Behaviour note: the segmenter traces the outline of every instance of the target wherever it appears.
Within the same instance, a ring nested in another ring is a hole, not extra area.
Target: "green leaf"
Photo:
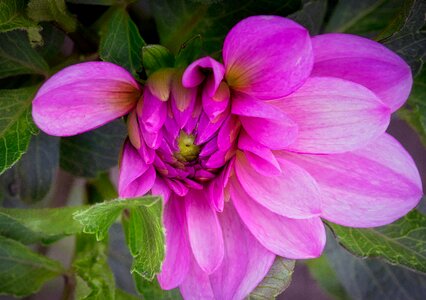
[[[344,1],[339,1],[325,29],[326,32],[344,32],[372,37],[384,30],[393,19],[397,17],[401,6],[403,6],[405,0],[365,0],[361,1],[355,0],[346,0]]]
[[[345,227],[330,223],[327,223],[332,230],[340,244],[356,255],[363,257],[379,257],[393,264],[398,264],[422,272],[426,272],[426,216],[414,210],[399,220],[389,225],[381,227],[361,229]]]
[[[127,135],[127,130],[123,120],[117,120],[95,130],[72,137],[62,138],[60,146],[60,167],[76,176],[96,178],[101,173],[106,171],[118,164],[119,153],[122,145]]]
[[[170,68],[174,66],[174,58],[170,51],[166,48],[160,45],[147,45],[142,48],[143,60],[143,64],[146,72],[148,76],[154,72],[162,68]]]
[[[144,197],[129,199],[118,199],[97,204],[92,206],[87,209],[78,211],[74,214],[74,218],[82,224],[84,233],[96,234],[97,241],[106,238],[109,227],[113,224],[124,209],[133,207],[144,206],[148,207],[160,201],[160,197],[146,196]]]
[[[25,11],[25,1],[21,0],[2,0],[0,3],[0,32],[5,32],[15,30],[17,29],[26,30],[31,43],[38,44],[42,44],[42,38],[40,34],[41,27],[35,22],[31,20],[26,16]]]
[[[142,70],[142,47],[146,44],[140,35],[137,27],[123,7],[112,7],[107,13],[103,20],[105,22],[101,32],[101,37],[99,49],[99,54],[102,60],[112,62],[122,66],[135,75]]]
[[[118,196],[116,189],[109,176],[108,172],[100,174],[97,178],[86,181],[86,190],[88,197],[89,203],[92,204],[102,202],[106,200],[112,200],[117,198]]]
[[[50,190],[53,178],[56,174],[59,163],[59,139],[56,137],[49,136],[41,132],[32,138],[27,151],[14,167],[5,172],[0,178],[0,183],[7,187],[14,186],[13,190],[3,193],[3,202],[6,197],[11,202],[19,200],[29,203],[33,203],[42,200]],[[0,199],[2,198],[0,194]]]
[[[149,281],[145,279],[136,272],[131,273],[128,271],[132,268],[133,258],[126,246],[126,241],[121,224],[116,223],[110,228],[109,237],[109,263],[113,271],[116,278],[116,286],[134,294],[138,293],[143,295],[143,299],[150,299],[163,300],[167,299],[172,300],[182,299],[182,298],[178,289],[168,290],[162,290],[157,281],[158,280]]]
[[[290,284],[295,265],[295,261],[282,258],[277,256],[271,268],[266,276],[252,292],[248,297],[248,299],[255,299],[253,300],[262,299],[273,299],[287,289]]]
[[[97,5],[103,5],[108,6],[112,5],[117,4],[119,0],[65,0],[70,3],[80,4]]]
[[[225,1],[221,2],[211,1],[202,1],[205,3],[198,3],[201,1],[169,0],[151,0],[150,4],[157,26],[160,38],[161,44],[176,54],[180,48],[182,44],[199,34],[202,38],[205,49],[210,55],[221,50],[223,41],[225,36],[232,27],[239,21],[248,16],[266,14],[272,14],[286,16],[298,10],[301,6],[301,0],[274,1],[264,0],[252,0],[244,1],[243,5],[240,1]]]
[[[120,289],[116,289],[115,294],[115,300],[136,300],[141,299],[137,297],[124,291]]]
[[[90,235],[81,234],[77,236],[76,245],[76,254],[72,266],[77,276],[76,280],[77,284],[76,291],[76,299],[105,300],[114,300],[116,291],[114,277],[107,262],[107,242],[98,242]]]
[[[136,272],[133,272],[133,277],[136,288],[139,294],[143,295],[144,299],[168,300],[178,300],[183,299],[178,289],[168,290],[162,290],[159,284],[156,280],[151,282],[147,280]]]
[[[1,117],[0,122],[0,174],[10,167],[20,159],[27,149],[32,135],[36,133],[37,130],[33,123],[31,115],[31,102],[36,89],[35,87],[28,87],[30,88],[25,88],[10,90],[1,90],[0,97],[0,113]]]
[[[131,271],[133,273],[135,272],[146,279],[151,281],[157,273],[161,272],[161,267],[165,254],[165,244],[162,220],[162,202],[158,201],[150,206],[145,206],[129,208],[123,216],[122,222],[127,244],[131,253],[134,258],[134,262]]]
[[[4,33],[0,33],[0,79],[5,77],[23,74],[30,74],[34,73],[46,76],[49,71],[49,67],[45,60],[31,46],[27,36],[23,31],[16,30]]]
[[[287,16],[302,25],[309,30],[310,34],[313,35],[319,34],[327,9],[327,0],[302,0],[303,4],[303,8],[289,16]]]
[[[306,260],[305,262],[309,269],[310,273],[313,277],[323,289],[331,295],[334,299],[343,300],[350,300],[351,298],[347,295],[345,290],[341,284],[338,278],[336,273],[330,265],[326,256],[322,255],[321,257],[316,259]]]
[[[426,2],[421,0],[413,0],[411,8],[405,22],[401,27],[400,30],[395,33],[389,38],[384,40],[384,44],[402,57],[410,66],[414,75],[417,76],[422,70],[423,65],[426,58],[426,33],[425,28],[426,20],[425,16],[426,12]]]
[[[23,297],[37,292],[42,286],[47,281],[61,275],[64,271],[60,263],[51,259],[40,255],[30,250],[19,242],[0,236],[0,294],[4,294],[13,295],[17,297]]]
[[[0,235],[8,237],[19,241],[25,244],[30,244],[38,242],[48,244],[66,236],[82,232],[82,227],[80,223],[73,219],[73,213],[82,208],[83,207],[62,207],[63,208],[27,209],[20,209],[0,208]]]
[[[420,139],[426,147],[426,68],[423,68],[421,72],[414,80],[412,90],[406,106],[402,109],[398,111],[398,116],[404,120],[412,127],[416,130],[419,135]]]
[[[111,201],[96,204],[85,210],[79,211],[74,214],[74,218],[82,223],[84,233],[96,234],[96,240],[101,240],[106,237],[111,226],[125,209],[123,220],[123,225],[126,237],[126,241],[134,259],[131,271],[152,281],[155,274],[160,271],[165,251],[164,246],[165,242],[164,237],[164,230],[162,226],[162,203],[160,197],[147,196],[143,197],[130,199],[118,199]]]
[[[355,257],[339,246],[330,233],[327,238],[327,244],[325,252],[327,256],[328,261],[346,290],[348,295],[353,299],[381,300],[386,299],[423,299],[426,292],[426,275],[410,271],[405,268],[390,265],[382,261],[374,259],[363,259]]]
[[[76,30],[77,25],[77,21],[74,16],[69,13],[66,7],[65,0],[30,0],[28,4],[27,11],[28,16],[32,19],[38,22],[45,21],[53,21],[57,23],[67,32],[72,32]]]

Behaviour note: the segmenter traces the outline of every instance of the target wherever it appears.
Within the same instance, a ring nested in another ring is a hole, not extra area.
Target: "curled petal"
[[[224,76],[225,70],[223,65],[217,61],[210,57],[204,57],[195,61],[187,67],[183,75],[182,79],[182,83],[184,87],[189,88],[195,87],[201,84],[206,78],[206,72],[207,76],[211,76],[213,80],[213,84],[209,89],[209,96],[213,96],[218,88]]]
[[[323,194],[322,211],[322,216],[331,221],[343,225],[353,227],[370,227],[388,224],[403,216],[419,203],[422,193],[422,186],[418,171],[411,157],[397,141],[388,134],[384,134],[365,147],[355,151],[341,154],[325,155],[309,155],[293,154],[281,152],[277,153],[278,157],[283,156],[286,160],[290,160],[306,170],[315,178]]]
[[[230,177],[232,201],[240,217],[250,231],[262,245],[270,251],[280,256],[295,259],[302,259],[319,257],[324,249],[326,236],[323,224],[319,217],[315,217],[308,219],[292,219],[281,216],[272,212],[254,201],[245,191],[235,177]]]
[[[285,148],[296,152],[313,153],[336,153],[350,151],[362,147],[382,134],[386,129],[390,120],[390,109],[379,100],[375,94],[363,86],[350,81],[329,77],[316,77],[308,79],[304,85],[292,94],[274,103],[297,124],[299,129],[297,139],[290,145]]]
[[[308,77],[311,71],[313,63],[312,47],[308,31],[300,25],[289,19],[276,16],[254,16],[243,20],[233,27],[226,37],[223,49],[223,59],[226,70],[226,79],[231,88],[251,95],[259,99],[269,100],[279,98],[289,94],[298,88]]]
[[[393,111],[397,110],[406,100],[412,87],[412,77],[410,67],[397,55],[379,43],[365,38],[348,34],[341,34],[336,33],[315,36],[312,40],[315,61],[312,76],[327,76],[336,77],[352,81],[362,85],[373,91]]]
[[[34,99],[32,108],[33,118],[38,127],[50,135],[61,136],[69,136],[78,134],[101,126],[108,122],[126,114],[134,107],[141,94],[138,84],[126,70],[116,65],[105,62],[88,62],[67,67],[50,78],[39,90]]]

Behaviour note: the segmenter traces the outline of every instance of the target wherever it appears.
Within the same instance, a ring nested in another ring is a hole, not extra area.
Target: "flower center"
[[[193,161],[197,159],[200,152],[200,147],[194,144],[195,136],[186,134],[182,129],[178,138],[178,142],[179,152],[175,152],[175,156],[179,161],[184,162],[189,162]]]

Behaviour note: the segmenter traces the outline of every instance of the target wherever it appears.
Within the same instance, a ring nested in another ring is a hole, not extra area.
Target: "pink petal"
[[[233,144],[237,137],[240,131],[241,125],[241,124],[236,116],[232,115],[230,115],[224,122],[219,130],[217,140],[217,144],[219,149],[222,150],[226,150],[230,148]]]
[[[260,176],[250,164],[243,153],[238,152],[234,170],[241,185],[250,197],[268,209],[275,213],[289,218],[302,219],[309,218],[320,215],[321,209],[321,194],[314,179],[304,170],[293,163],[286,161],[281,161],[282,174],[275,176],[266,176],[259,180]]]
[[[187,275],[185,279],[180,286],[180,291],[182,295],[185,300],[217,300],[214,295],[210,282],[208,274],[203,271],[198,265],[198,264],[192,256],[190,267]]]
[[[142,158],[136,149],[132,145],[129,140],[126,140],[123,147],[122,155],[120,163],[120,168],[118,186],[120,196],[124,196],[122,195],[129,185],[146,172],[149,167]]]
[[[217,116],[214,120],[210,120],[208,116],[204,113],[201,114],[200,119],[198,125],[198,132],[196,136],[195,144],[201,144],[209,140],[218,130],[221,126],[224,121],[228,116],[229,114],[229,110],[224,112]]]
[[[240,21],[228,34],[225,40],[223,50],[223,59],[226,70],[226,79],[231,88],[251,95],[259,99],[269,100],[279,98],[289,94],[298,88],[308,77],[311,71],[313,63],[312,47],[308,31],[292,20],[276,16],[253,16]]]
[[[139,197],[145,195],[151,189],[154,184],[156,178],[156,174],[154,166],[150,164],[146,172],[142,175],[129,184],[127,187],[122,189],[119,193],[120,197],[129,198]]]
[[[167,103],[163,101],[152,95],[148,88],[144,90],[142,113],[141,111],[140,121],[144,126],[145,130],[149,132],[156,132],[162,127],[165,122],[167,115]]]
[[[179,196],[183,197],[184,196],[189,192],[188,187],[181,182],[180,180],[176,180],[167,178],[164,178],[165,181],[169,188],[175,193]]]
[[[363,148],[349,153],[329,155],[305,155],[280,153],[283,157],[296,163],[310,173],[316,180],[323,194],[322,216],[331,221],[342,225],[354,227],[369,227],[385,225],[403,216],[419,203],[422,193],[421,181],[416,167],[410,156],[398,142],[388,134],[384,134],[375,141]]]
[[[225,187],[226,185],[232,169],[231,164],[228,164],[217,177],[212,180],[208,187],[207,191],[209,199],[211,206],[215,208],[216,210],[217,211],[222,212],[224,207],[224,203],[225,197],[224,193]]]
[[[141,93],[137,83],[126,70],[114,64],[103,62],[89,62],[75,65],[65,68],[47,80],[39,90],[33,102],[33,118],[38,127],[50,135],[63,136],[75,135],[101,126],[108,122],[126,114],[136,105]]]
[[[297,124],[299,129],[297,138],[293,144],[289,145],[286,149],[298,152],[311,153],[336,153],[350,151],[361,147],[375,139],[385,131],[389,123],[390,117],[390,110],[371,91],[360,85],[349,81],[331,77],[309,78],[304,85],[292,94],[278,101],[272,101]]]
[[[283,149],[290,144],[296,139],[298,130],[297,124],[283,112],[272,104],[259,101],[245,94],[237,93],[232,100],[232,113],[240,116],[240,120],[245,131],[250,135],[252,139],[269,148],[275,150]]]
[[[265,248],[278,255],[289,258],[298,259],[314,258],[320,256],[324,248],[326,236],[323,224],[319,217],[315,217],[308,219],[291,219],[275,214],[254,201],[244,190],[238,181],[235,177],[231,177],[230,181],[231,187],[231,196],[233,203],[241,218],[250,231]]]
[[[244,154],[251,165],[257,172],[265,176],[275,176],[281,174],[281,168],[279,164],[271,150],[267,147],[255,142],[245,131],[242,131],[239,137],[238,146],[239,149],[244,150]]]
[[[222,263],[218,270],[210,275],[210,282],[216,299],[243,299],[253,290],[266,274],[274,261],[275,255],[264,248],[245,227],[231,203],[227,203],[223,213],[218,216],[222,227],[225,246],[225,255]]]
[[[228,107],[229,102],[230,98],[230,92],[229,88],[225,82],[221,82],[220,84],[213,94],[214,95],[210,95],[211,91],[216,88],[214,85],[215,83],[212,78],[209,78],[206,83],[205,87],[203,88],[202,95],[202,103],[204,112],[206,113],[211,120],[217,117],[221,113],[225,111]]]
[[[152,187],[152,195],[158,195],[162,197],[165,204],[167,204],[171,194],[171,190],[168,187],[164,180],[159,177],[157,177]]]
[[[136,110],[132,110],[128,117],[127,123],[129,139],[131,143],[136,149],[140,149],[142,145],[141,146],[142,141],[140,132],[139,128],[139,124],[137,118]]]
[[[221,263],[224,255],[224,247],[221,228],[215,211],[209,206],[207,198],[203,191],[190,190],[185,198],[186,202],[186,207],[188,230],[190,243],[192,251],[197,262],[201,269],[209,274],[215,271]]]
[[[166,255],[163,263],[161,272],[157,277],[161,287],[166,290],[175,288],[182,283],[189,269],[191,256],[188,239],[186,231],[184,199],[174,196],[169,203],[165,205],[163,218],[166,231]]]
[[[184,127],[192,115],[194,109],[195,101],[196,103],[197,90],[194,88],[189,89],[182,86],[181,78],[178,74],[173,81],[171,93],[171,104],[173,115],[177,124],[180,129]]]
[[[339,34],[335,33],[316,36],[312,40],[315,61],[312,76],[328,76],[337,77],[352,81],[361,84],[373,91],[393,111],[397,110],[406,100],[409,94],[412,84],[412,77],[410,67],[397,55],[379,43],[365,38],[348,34]]]

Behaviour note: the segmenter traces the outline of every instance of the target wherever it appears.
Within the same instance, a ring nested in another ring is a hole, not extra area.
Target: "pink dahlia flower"
[[[34,99],[33,114],[35,121],[45,132],[56,135],[70,135],[94,128],[129,112],[129,138],[124,145],[120,167],[119,194],[123,197],[140,196],[149,193],[163,196],[165,205],[164,217],[167,248],[166,257],[158,280],[164,289],[179,287],[185,299],[242,299],[251,292],[267,273],[276,255],[294,259],[319,257],[325,245],[325,232],[321,218],[343,225],[355,227],[379,226],[393,222],[416,206],[422,194],[420,178],[413,160],[397,141],[385,133],[391,114],[406,101],[412,84],[411,71],[403,60],[382,45],[367,39],[347,34],[326,34],[311,38],[306,29],[289,19],[272,16],[255,16],[241,21],[227,35],[223,49],[223,64],[207,56],[192,63],[184,72],[176,69],[160,69],[149,78],[141,96],[141,89],[126,71],[115,65],[99,62],[76,65],[63,70],[46,82]]]

